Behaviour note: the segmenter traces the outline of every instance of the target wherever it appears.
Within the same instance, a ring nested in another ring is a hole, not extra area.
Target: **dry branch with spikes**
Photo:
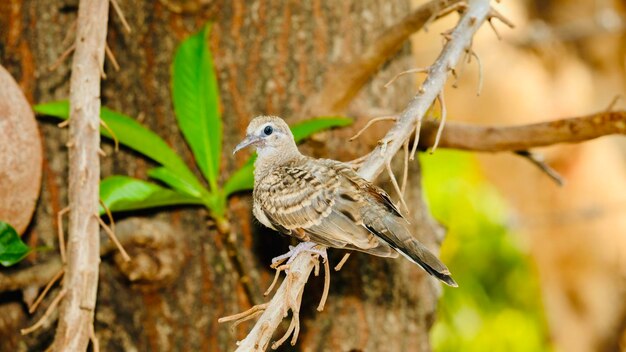
[[[56,298],[60,301],[59,321],[54,342],[51,348],[55,351],[73,351],[86,350],[89,342],[93,323],[98,283],[99,261],[99,223],[92,215],[98,211],[100,165],[99,156],[100,136],[99,131],[100,117],[100,80],[105,53],[109,2],[105,0],[81,0],[79,4],[70,87],[69,158],[69,188],[68,195],[70,211],[69,215],[70,219],[68,232],[67,261],[61,294]]]

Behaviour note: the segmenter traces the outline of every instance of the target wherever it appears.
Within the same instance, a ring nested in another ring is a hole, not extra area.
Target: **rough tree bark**
[[[250,117],[259,114],[278,114],[295,121],[306,99],[322,85],[323,74],[330,64],[358,55],[371,38],[407,14],[409,1],[357,0],[338,2],[254,1],[124,1],[120,3],[134,32],[126,35],[117,16],[112,16],[107,40],[122,68],[117,74],[107,65],[108,79],[102,83],[102,104],[134,116],[143,115],[143,122],[161,135],[192,164],[192,157],[176,126],[169,93],[170,66],[176,45],[208,20],[215,21],[211,42],[221,86],[225,141],[222,176],[226,176],[245,161],[243,154],[232,160],[229,152],[243,134]],[[196,209],[144,212],[144,216],[164,219],[176,227],[183,267],[168,282],[131,284],[108,256],[102,259],[95,329],[103,350],[229,350],[250,328],[244,324],[233,333],[216,321],[218,317],[243,310],[264,299],[257,294],[250,297],[241,285],[246,279],[261,292],[269,283],[273,275],[268,268],[270,258],[285,251],[288,241],[252,222],[248,194],[231,199],[229,206],[236,229],[238,246],[244,259],[243,276],[238,273],[221,238],[213,228],[207,229],[205,211]],[[302,313],[303,327],[297,348],[308,350],[429,350],[428,330],[434,320],[438,286],[407,261],[382,259],[356,253],[341,272],[333,274],[328,305],[323,313],[315,312],[323,280],[313,279],[305,291]],[[0,52],[0,59],[15,76],[31,103],[68,98],[68,62],[51,73],[47,69],[71,43],[63,40],[76,17],[76,1],[7,0],[0,3],[0,29]],[[66,203],[66,132],[44,122],[45,153],[43,194],[30,235],[31,241],[56,247],[56,214]],[[410,67],[408,48],[383,70],[378,81],[368,85],[357,97],[358,106],[383,106],[395,112],[404,106],[415,90],[409,78],[384,91],[381,86],[394,74]],[[32,321],[14,303],[20,296],[12,295],[0,305],[0,311],[11,313],[11,322],[0,325],[0,349],[38,350],[52,342],[53,328],[44,329],[27,338],[17,337],[18,329]],[[306,146],[308,154],[348,160],[369,149],[357,146],[343,150],[345,138],[353,130],[322,134]],[[439,228],[423,210],[418,165],[413,163],[407,201],[416,210],[411,223],[422,225],[425,242],[435,247]],[[115,154],[109,146],[104,149],[111,156],[102,160],[102,175],[121,173],[145,179],[150,163],[125,150]],[[331,260],[337,261],[342,253],[332,253]],[[42,253],[34,262],[46,259]],[[139,249],[130,247],[131,255]]]

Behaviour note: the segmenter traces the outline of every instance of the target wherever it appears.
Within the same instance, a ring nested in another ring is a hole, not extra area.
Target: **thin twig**
[[[69,126],[69,124],[70,120],[68,119],[65,120],[57,124],[58,127],[60,128],[64,128],[68,126]]]
[[[63,222],[63,216],[70,211],[70,206],[64,208],[57,213],[57,232],[62,263],[66,263],[66,253],[65,238]]]
[[[444,99],[444,92],[442,89],[438,96],[438,100],[440,104],[441,114],[440,121],[436,137],[435,136],[435,141],[432,148],[430,154],[434,153],[438,145],[445,125],[447,113],[446,107]]]
[[[281,265],[283,266],[278,266],[275,270],[275,275],[273,280],[271,284],[268,288],[264,293],[264,297],[265,296],[269,295],[275,286],[275,285],[277,282],[281,271],[286,271],[286,268],[287,270],[289,266],[287,265]]]
[[[100,119],[100,123],[107,131],[110,135],[114,142],[114,148],[115,152],[119,152],[119,141],[114,132],[113,131],[104,120]]]
[[[92,323],[90,330],[90,335],[89,333],[90,340],[92,344],[93,350],[93,352],[100,352],[99,341],[95,333],[95,329],[93,324]]]
[[[64,273],[64,269],[62,267],[61,269],[48,283],[45,287],[44,289],[39,295],[35,301],[29,308],[29,313],[32,314],[35,312],[39,305],[47,294],[53,285],[62,277]]]
[[[390,120],[395,121],[398,117],[394,115],[392,116],[383,116],[374,118],[368,121],[364,127],[360,129],[357,133],[350,138],[349,141],[353,141],[363,134],[365,131],[375,123],[382,121],[386,121]]]
[[[622,99],[624,97],[620,94],[615,95],[605,110],[605,112],[611,112],[614,108],[618,102],[618,101]]]
[[[51,303],[44,313],[44,314],[35,324],[28,328],[21,329],[20,332],[23,336],[31,333],[35,331],[41,327],[49,318],[52,313],[59,303],[63,298],[67,292],[66,289],[62,289],[58,295]]]
[[[428,73],[429,67],[425,67],[427,68],[415,68],[406,70],[401,72],[397,74],[383,86],[387,88],[400,77],[410,73]]]
[[[529,160],[553,180],[560,186],[564,186],[565,181],[561,175],[555,170],[551,167],[545,163],[544,158],[540,155],[531,152],[527,150],[520,150],[513,153]]]
[[[329,262],[326,258],[326,260],[323,260],[324,264],[324,273],[325,271],[324,280],[324,288],[322,296],[320,300],[320,302],[317,308],[317,311],[323,311],[328,296],[330,285],[330,273]]]
[[[95,214],[92,216],[96,217],[100,225],[113,243],[114,243],[120,252],[124,260],[127,262],[131,260],[131,258],[117,238],[115,234],[107,224],[102,220],[98,214]]]
[[[408,182],[408,178],[409,156],[409,140],[407,140],[404,145],[403,148],[404,152],[403,154],[404,158],[403,173],[401,188],[401,193],[403,197],[405,195],[406,187]]]
[[[119,72],[120,70],[120,66],[116,59],[115,55],[107,44],[106,46],[105,44],[105,51],[106,55],[110,61],[113,66],[115,70],[115,71]],[[111,0],[113,1],[115,0]]]
[[[113,6],[114,10],[119,17],[122,24],[125,30],[130,34],[132,30],[125,18],[124,14],[116,0],[110,0],[110,1]]]
[[[337,271],[341,270],[341,269],[347,261],[351,254],[352,253],[346,253],[342,258],[338,264],[334,267],[334,270]]]
[[[409,158],[411,161],[414,160],[418,145],[419,145],[420,135],[422,123],[422,119],[418,119],[417,123],[416,123],[414,135],[415,135],[413,144]]]
[[[408,206],[404,200],[403,194],[399,186],[395,176],[391,167],[391,159],[386,162],[385,167],[392,183],[392,184],[400,199],[400,201],[404,208],[407,213],[409,212]]]
[[[474,51],[470,49],[470,57],[472,56],[476,58],[477,63],[479,71],[478,83],[477,96],[480,96],[481,93],[483,88],[483,69],[481,61],[479,57]]]
[[[492,21],[491,18],[487,20],[492,30],[496,36],[498,40],[502,40],[502,38]]]
[[[115,233],[115,222],[112,213],[109,208],[100,197],[99,202],[100,204],[103,208],[105,210],[105,214],[106,214],[109,220],[110,225],[109,226],[112,232]]]
[[[218,323],[223,323],[233,321],[237,321],[246,317],[259,311],[263,311],[268,308],[269,303],[262,303],[264,304],[256,305],[245,311],[240,313],[224,317],[218,319]]]
[[[75,44],[72,44],[69,48],[64,51],[51,66],[48,67],[48,70],[52,72],[56,70],[69,56],[75,49],[76,48]]]

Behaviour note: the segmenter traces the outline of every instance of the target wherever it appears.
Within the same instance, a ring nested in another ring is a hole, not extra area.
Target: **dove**
[[[303,155],[299,152],[289,126],[278,116],[260,116],[253,119],[248,125],[245,138],[234,148],[233,155],[245,147],[255,147],[258,156],[254,165],[253,214],[264,225],[281,233],[295,237],[302,242],[281,258],[295,258],[293,251],[309,251],[325,255],[325,250],[313,249],[318,245],[340,249],[364,252],[375,256],[396,258],[400,254],[449,286],[458,287],[447,267],[411,234],[409,224],[384,190],[359,176],[349,164],[329,159],[317,159]]]

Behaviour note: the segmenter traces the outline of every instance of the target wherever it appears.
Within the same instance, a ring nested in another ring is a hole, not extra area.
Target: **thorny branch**
[[[409,104],[398,120],[374,152],[370,154],[359,170],[359,175],[372,181],[385,167],[396,153],[410,138],[415,126],[442,91],[449,69],[454,67],[461,57],[471,45],[474,33],[486,19],[490,10],[489,0],[477,0],[470,3],[450,37],[441,54],[430,68],[422,89]],[[432,15],[455,2],[434,1],[423,6],[411,15],[419,14],[418,25],[398,36],[393,33],[406,19],[394,26],[379,37],[360,59],[350,65],[354,65],[354,70],[344,68],[339,70],[345,75],[334,73],[340,80],[327,76],[325,80],[329,86],[322,90],[321,94],[311,101],[309,106],[324,106],[324,113],[341,109],[370,77],[376,68],[387,59],[389,50],[396,51],[413,32],[427,23]],[[295,258],[289,267],[289,273],[270,302],[268,302],[263,313],[245,339],[239,342],[237,351],[257,351],[266,349],[274,332],[290,309],[292,313],[292,319],[288,330],[284,336],[272,345],[274,349],[284,342],[293,330],[292,345],[296,342],[299,326],[299,308],[303,290],[312,270],[318,263],[317,259],[306,252]],[[344,82],[350,82],[346,88]]]
[[[99,230],[98,221],[91,215],[98,212],[100,166],[98,151],[100,143],[99,127],[100,103],[100,78],[104,61],[109,2],[105,0],[81,0],[79,4],[75,45],[70,86],[70,108],[69,186],[68,197],[70,206],[67,257],[62,293],[58,297],[61,302],[59,314],[59,321],[52,350],[57,351],[86,351],[93,323],[98,283],[99,249]]]
[[[466,11],[455,28],[450,34],[450,39],[446,44],[438,58],[430,67],[428,75],[421,86],[422,88],[400,115],[398,120],[364,163],[359,172],[360,175],[367,179],[373,179],[383,170],[385,165],[396,153],[411,136],[415,127],[419,123],[434,101],[439,95],[443,88],[448,76],[449,69],[454,68],[466,49],[470,47],[474,33],[486,19],[489,14],[490,8],[489,0],[478,0],[469,3]]]

